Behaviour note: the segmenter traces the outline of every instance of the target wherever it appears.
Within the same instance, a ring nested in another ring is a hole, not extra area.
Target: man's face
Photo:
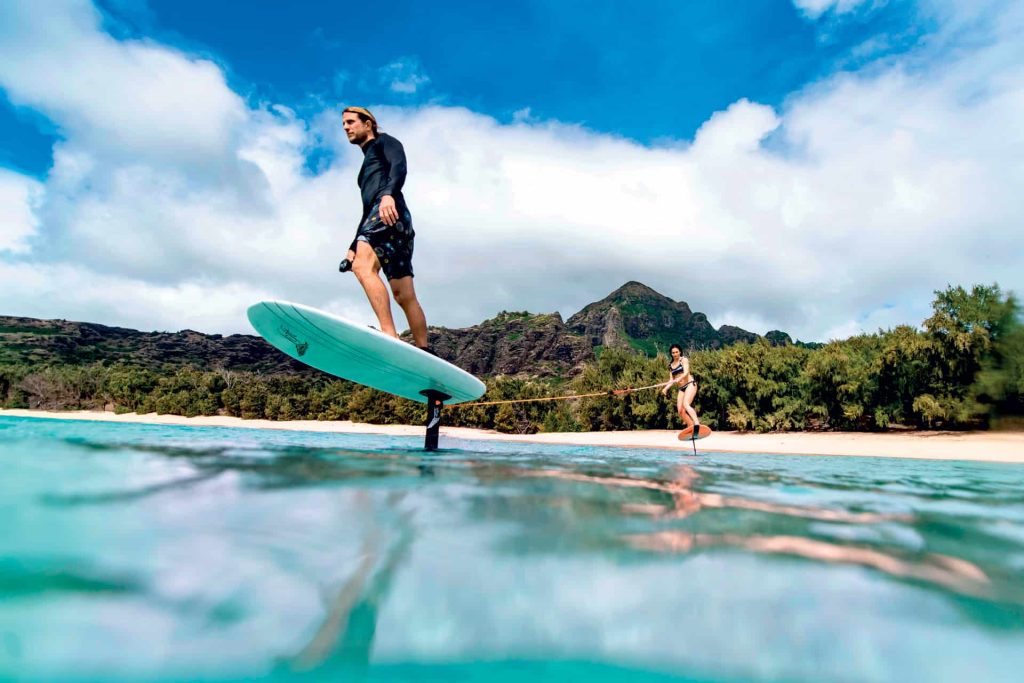
[[[369,122],[363,122],[358,115],[353,112],[344,112],[342,121],[344,130],[350,143],[360,145],[366,142],[372,135],[372,128]]]

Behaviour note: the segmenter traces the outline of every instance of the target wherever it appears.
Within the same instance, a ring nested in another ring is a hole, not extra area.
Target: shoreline
[[[744,433],[722,431],[698,443],[698,452],[905,458],[914,459],[981,461],[1024,464],[1024,432],[949,432],[915,431],[884,433],[834,432]],[[53,411],[0,409],[0,416],[109,422],[118,423],[225,427],[349,434],[372,434],[423,437],[423,427],[416,425],[378,425],[345,421],[319,421],[311,420],[277,421],[220,416],[185,417],[174,415],[143,414],[96,411]],[[441,438],[483,441],[494,441],[627,448],[656,448],[690,452],[691,443],[676,440],[677,430],[542,433],[527,435],[504,434],[492,430],[458,427],[441,427]]]

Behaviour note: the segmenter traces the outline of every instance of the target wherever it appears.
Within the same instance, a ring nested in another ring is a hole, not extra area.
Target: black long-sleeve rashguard
[[[390,195],[395,200],[397,210],[400,216],[408,212],[402,190],[407,174],[407,162],[403,146],[397,139],[385,133],[379,133],[376,137],[363,147],[364,159],[358,175],[358,185],[360,189],[363,207],[363,212],[360,225],[366,220],[374,206],[378,204],[383,196]]]
[[[363,214],[350,249],[355,252],[359,239],[367,242],[374,250],[388,280],[413,276],[412,259],[415,232],[412,225],[412,218],[402,193],[407,171],[406,157],[401,143],[392,136],[381,133],[363,147],[364,160],[357,178],[363,205]],[[399,219],[391,226],[387,226],[380,217],[379,206],[382,197],[390,195],[394,199]]]

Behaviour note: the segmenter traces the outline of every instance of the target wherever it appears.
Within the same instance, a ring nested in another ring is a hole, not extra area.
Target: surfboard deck
[[[695,436],[692,428],[688,427],[679,432],[678,437],[679,441],[693,441],[702,439],[708,437],[713,433],[711,429],[705,425],[698,425],[697,433]]]
[[[295,359],[329,374],[421,403],[427,403],[428,399],[422,392],[433,391],[451,396],[444,403],[453,404],[474,400],[483,395],[486,386],[478,378],[444,360],[379,331],[336,315],[292,302],[268,300],[251,305],[247,311],[248,319],[260,335],[273,346]]]

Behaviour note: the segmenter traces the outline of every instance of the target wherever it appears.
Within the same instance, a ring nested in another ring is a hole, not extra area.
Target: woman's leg
[[[686,409],[685,404],[684,391],[677,391],[677,410],[681,418],[688,428],[694,426],[694,422],[690,417]]]
[[[698,416],[691,403],[694,399],[697,392],[697,387],[696,383],[691,383],[684,391],[680,392],[681,397],[680,400],[683,408],[690,419],[688,422],[692,427],[700,424]]]

